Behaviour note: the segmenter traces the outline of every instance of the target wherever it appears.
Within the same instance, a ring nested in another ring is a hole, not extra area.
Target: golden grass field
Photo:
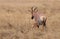
[[[60,0],[0,0],[0,39],[60,39]],[[33,6],[37,6],[39,11],[44,13],[47,17],[47,31],[42,32],[40,26],[38,29],[34,28],[32,28],[33,24],[34,24],[34,20],[31,19],[31,14],[28,10]]]

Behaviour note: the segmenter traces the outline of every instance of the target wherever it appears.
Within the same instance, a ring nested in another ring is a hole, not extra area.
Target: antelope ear
[[[27,11],[31,12],[33,11],[29,10]]]
[[[32,6],[31,8],[27,10],[30,12],[34,11],[33,10],[33,7]]]

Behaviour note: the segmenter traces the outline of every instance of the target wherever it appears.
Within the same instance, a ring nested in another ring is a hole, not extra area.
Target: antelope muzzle
[[[33,19],[35,17],[33,16],[30,18]]]

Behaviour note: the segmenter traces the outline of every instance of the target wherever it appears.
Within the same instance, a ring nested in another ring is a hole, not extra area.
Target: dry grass
[[[0,0],[0,39],[60,39],[60,1],[58,0],[48,0],[50,1],[44,0]],[[32,13],[28,12],[28,8],[29,10],[31,6],[37,6],[40,12],[42,12],[46,15],[48,19],[47,20],[47,31],[42,32],[40,28],[38,29],[32,28],[34,22],[35,21],[31,20],[31,14]]]

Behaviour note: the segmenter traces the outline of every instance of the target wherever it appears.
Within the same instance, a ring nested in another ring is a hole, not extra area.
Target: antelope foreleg
[[[35,27],[39,28],[39,25],[36,23],[35,22],[33,27]]]

